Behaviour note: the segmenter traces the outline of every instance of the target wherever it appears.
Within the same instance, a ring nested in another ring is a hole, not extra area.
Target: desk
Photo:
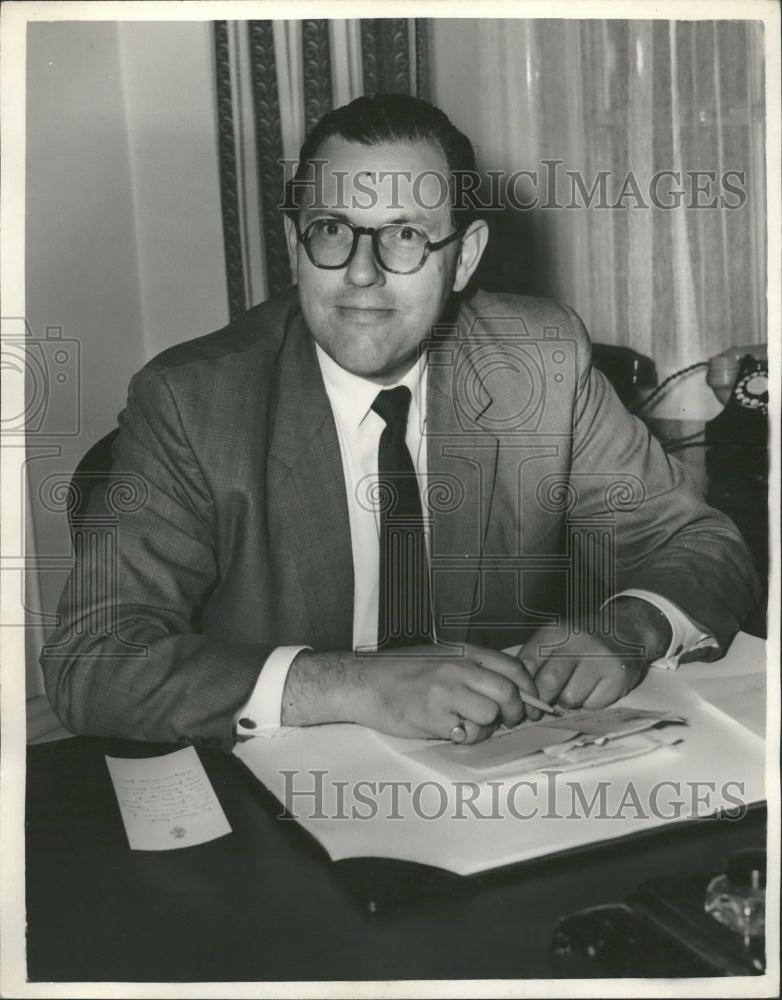
[[[765,813],[753,810],[740,821],[708,821],[667,827],[646,838],[617,842],[580,854],[540,861],[512,873],[492,873],[471,880],[466,891],[427,898],[383,913],[370,914],[350,891],[340,870],[296,823],[279,819],[280,806],[233,758],[214,750],[199,753],[234,832],[204,845],[158,853],[129,851],[103,755],[142,756],[167,752],[174,748],[77,737],[28,748],[27,846],[28,977],[35,981],[216,981],[450,978],[549,978],[563,974],[549,960],[548,947],[558,918],[589,905],[620,900],[642,881],[663,874],[720,868],[725,855],[739,847],[765,845]]]

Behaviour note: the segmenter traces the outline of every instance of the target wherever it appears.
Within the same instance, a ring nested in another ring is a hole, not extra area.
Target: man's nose
[[[385,281],[384,272],[375,258],[371,236],[364,234],[359,236],[355,252],[348,266],[346,280],[355,285],[363,287],[375,284],[384,285]]]

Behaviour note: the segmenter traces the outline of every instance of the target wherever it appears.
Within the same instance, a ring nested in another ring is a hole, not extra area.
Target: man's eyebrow
[[[320,217],[332,218],[347,222],[351,221],[345,213],[334,209],[324,208],[310,208],[303,205],[301,212],[309,218],[322,218]]]
[[[416,223],[423,226],[432,226],[437,224],[437,220],[428,217],[415,212],[411,212],[392,218],[387,224],[397,224]]]
[[[323,208],[311,208],[303,206],[301,212],[309,221],[318,218],[329,218],[356,224],[346,213],[335,209]],[[381,225],[402,224],[417,224],[424,227],[436,226],[436,220],[415,212],[411,212],[394,217]]]

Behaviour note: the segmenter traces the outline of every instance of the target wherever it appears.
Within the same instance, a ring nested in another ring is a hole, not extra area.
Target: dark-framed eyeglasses
[[[371,237],[375,259],[383,270],[398,274],[411,274],[422,268],[430,253],[441,249],[459,237],[462,231],[457,230],[441,240],[432,243],[423,231],[412,225],[404,223],[390,223],[376,228],[360,227],[341,219],[331,218],[319,218],[312,221],[301,232],[296,222],[296,233],[311,262],[317,267],[323,269],[340,269],[346,267],[354,256],[360,236],[367,235]]]

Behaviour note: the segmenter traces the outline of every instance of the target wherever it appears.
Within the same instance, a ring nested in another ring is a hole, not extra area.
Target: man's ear
[[[458,292],[463,290],[472,276],[479,263],[488,242],[489,230],[485,220],[480,219],[474,221],[468,228],[463,237],[454,280],[453,291]]]
[[[288,215],[284,215],[283,218],[290,269],[293,280],[296,281],[298,276],[298,238],[296,234],[296,228],[292,220]]]

